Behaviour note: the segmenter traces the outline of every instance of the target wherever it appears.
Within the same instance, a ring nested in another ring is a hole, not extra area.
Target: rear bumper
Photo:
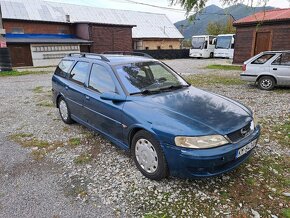
[[[195,178],[210,177],[219,175],[230,171],[236,168],[249,158],[251,154],[252,150],[240,157],[236,158],[237,151],[242,147],[259,138],[260,132],[260,126],[257,126],[250,136],[248,136],[240,142],[218,147],[216,148],[199,150],[189,149],[185,149],[170,145],[164,145],[164,149],[170,172],[171,175],[183,178]]]
[[[244,81],[251,82],[256,82],[257,76],[256,75],[246,74],[240,74],[240,79]]]

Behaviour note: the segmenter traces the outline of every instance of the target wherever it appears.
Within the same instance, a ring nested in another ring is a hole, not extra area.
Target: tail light
[[[242,69],[242,71],[246,71],[246,64],[243,64]]]

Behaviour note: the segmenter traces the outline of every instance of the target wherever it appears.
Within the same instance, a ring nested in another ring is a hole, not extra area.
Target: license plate
[[[241,148],[237,151],[236,158],[238,158],[247,153],[255,147],[257,143],[257,140],[255,140],[253,141]]]

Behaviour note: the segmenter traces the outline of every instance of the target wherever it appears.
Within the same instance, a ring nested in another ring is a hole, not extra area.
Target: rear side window
[[[261,56],[252,62],[252,64],[264,64],[265,63],[275,55],[273,54],[265,54]]]
[[[278,57],[272,64],[275,65],[283,65],[290,66],[290,53],[284,53]]]
[[[55,75],[57,75],[63,77],[67,77],[68,73],[68,72],[74,61],[68,60],[62,60],[57,67],[55,71]]]
[[[115,92],[116,90],[115,85],[110,73],[106,68],[102,66],[97,64],[93,64],[90,77],[89,84],[89,88],[101,93],[106,92]]]
[[[85,62],[79,61],[81,62],[77,62],[77,63],[72,70],[70,75],[70,79],[73,81],[74,81],[79,84],[84,84],[86,80],[89,70],[89,65],[91,65],[87,62]]]

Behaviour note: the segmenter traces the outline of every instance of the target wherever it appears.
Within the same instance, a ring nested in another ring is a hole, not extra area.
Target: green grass
[[[195,75],[193,75],[186,78],[186,80],[194,86],[205,86],[214,84],[215,85],[242,85],[247,83],[243,81],[238,77],[230,76],[222,76],[210,74],[205,75],[199,74]]]
[[[50,101],[44,101],[40,102],[36,104],[37,106],[46,107],[54,107],[53,103]]]
[[[34,88],[33,91],[35,93],[42,93],[43,91],[43,86],[38,86]]]
[[[282,213],[283,217],[288,218],[290,218],[290,208],[286,208],[288,209],[283,209]]]
[[[14,70],[12,71],[0,71],[0,77],[5,77],[16,76],[20,76],[34,74],[45,74],[50,72],[42,71],[20,71],[22,72]]]
[[[79,146],[81,143],[81,139],[79,138],[70,138],[68,142],[69,146],[74,148],[75,147]]]
[[[205,67],[207,68],[205,69],[212,69],[227,70],[233,70],[237,71],[242,70],[242,67],[241,66],[231,65],[209,65]]]
[[[86,153],[84,153],[74,159],[74,163],[77,164],[84,164],[89,163],[92,159],[91,155]]]

